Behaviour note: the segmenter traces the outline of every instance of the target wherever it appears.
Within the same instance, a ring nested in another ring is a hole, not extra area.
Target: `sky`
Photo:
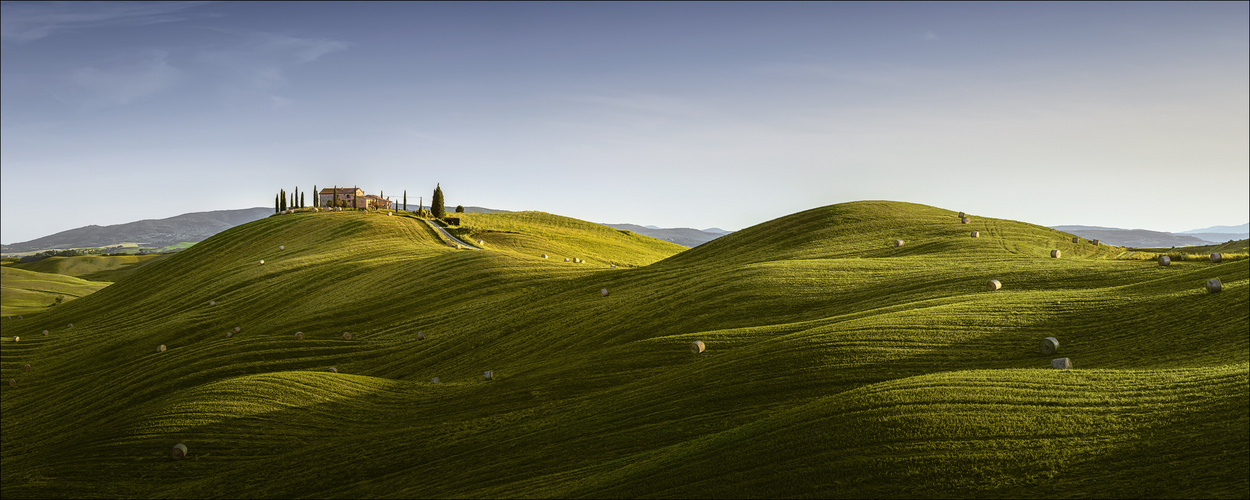
[[[548,212],[596,222],[737,230],[810,208],[857,200],[897,200],[1050,226],[1070,224],[1177,231],[1250,221],[1250,2],[763,3],[99,2],[3,2],[0,11],[0,242],[15,243],[86,225],[108,225],[202,211],[271,206],[278,189],[350,186],[415,203],[441,184],[447,204]]]

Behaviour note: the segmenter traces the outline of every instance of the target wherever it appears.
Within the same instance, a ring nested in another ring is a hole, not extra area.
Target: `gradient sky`
[[[114,224],[199,211],[271,206],[276,190],[351,185],[397,198],[405,188],[412,203],[441,183],[448,203],[514,210],[539,210],[592,221],[735,230],[817,206],[866,199],[900,200],[1045,225],[1077,224],[1175,231],[1245,223],[1250,214],[1250,3],[775,3],[253,3],[38,3],[4,2],[0,19],[2,182],[0,241],[14,243],[89,224]]]

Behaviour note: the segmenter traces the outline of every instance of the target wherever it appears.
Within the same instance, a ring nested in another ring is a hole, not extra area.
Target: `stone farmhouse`
[[[337,194],[338,199],[345,202],[348,207],[353,207],[359,209],[392,209],[391,202],[376,195],[371,194],[367,195],[359,188],[337,188]],[[323,188],[318,194],[320,206],[327,207],[331,206],[335,200],[336,190],[333,188]]]

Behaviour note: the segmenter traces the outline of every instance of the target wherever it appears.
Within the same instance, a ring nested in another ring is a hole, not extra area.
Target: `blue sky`
[[[406,189],[412,203],[441,183],[449,204],[550,212],[598,222],[735,230],[820,205],[867,199],[900,200],[1047,225],[1076,224],[1177,231],[1250,220],[1250,10],[1248,2],[1183,3],[426,3],[378,2],[4,3],[0,22],[1,100],[0,241],[17,242],[88,224],[113,224],[196,211],[270,206],[278,188],[353,185],[396,198]]]

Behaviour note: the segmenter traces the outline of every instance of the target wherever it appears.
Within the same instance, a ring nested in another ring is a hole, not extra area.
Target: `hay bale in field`
[[[1210,258],[1211,262],[1217,263],[1221,262],[1222,258],[1221,254],[1219,253],[1212,253],[1211,255],[1210,253]]]
[[[234,334],[234,332],[231,332],[229,331],[225,334],[226,338],[232,338],[232,337]]]
[[[1169,266],[1171,262],[1171,260],[1169,256],[1160,256],[1158,260],[1159,265],[1164,266]]]
[[[337,373],[338,371],[336,367],[332,366],[328,368],[328,371],[332,373]]]
[[[171,453],[171,457],[174,459],[182,459],[187,455],[188,451],[187,447],[183,443],[178,443],[172,448]]]
[[[419,331],[417,335],[417,340],[421,341],[425,339],[425,337],[423,334],[423,332]]]
[[[210,300],[208,304],[211,307],[216,305],[216,302]]]
[[[565,262],[570,262],[570,259],[569,258],[565,258],[564,261]]]
[[[979,231],[972,231],[970,234],[971,238],[979,238]]]
[[[894,247],[901,247],[905,244],[904,240],[900,239],[896,239],[893,243]]]
[[[1056,359],[1052,359],[1051,366],[1056,369],[1071,369],[1073,366],[1071,360],[1068,358],[1060,358]]]
[[[990,280],[987,284],[987,291],[994,291],[998,290],[1002,288],[1002,283],[997,280]]]
[[[433,383],[436,384],[440,383],[440,381],[439,377],[435,377],[431,379],[432,384]]]
[[[1050,252],[1050,254],[1051,258],[1060,258],[1061,254],[1060,250],[1055,249]]]
[[[13,338],[13,342],[18,342],[20,341],[20,337],[18,336],[14,336]]]
[[[297,332],[295,335],[295,339],[298,340],[302,340],[306,337],[305,336],[303,332]]]
[[[964,217],[961,219],[961,223],[964,224],[969,224],[971,221],[970,217]]]
[[[600,294],[601,292],[601,296],[606,297],[610,294],[606,288],[603,289],[601,289]]]
[[[1091,239],[1091,244],[1098,246],[1100,245],[1100,240],[1096,239],[1092,240]]]
[[[349,332],[344,332],[343,337],[345,340],[349,340],[352,338],[352,334]]]
[[[23,319],[23,317],[24,316],[20,315],[18,317],[19,321],[21,319]]]
[[[12,387],[17,387],[17,382],[15,379],[11,379],[8,384]]]
[[[488,381],[489,381],[493,379],[493,372],[488,370],[484,372],[484,379]]]
[[[283,245],[279,245],[279,250],[285,250],[285,246]]]
[[[387,216],[390,217],[388,216],[393,216],[393,213],[391,212],[387,212]]]
[[[261,260],[259,260],[259,265],[262,265],[266,262],[263,259]]]
[[[1055,353],[1059,347],[1059,342],[1056,338],[1052,337],[1046,337],[1041,341],[1040,346],[1042,353],[1048,355]]]
[[[47,336],[49,333],[49,331],[45,329],[45,330],[42,331],[42,335]]]
[[[704,351],[706,347],[704,343],[700,340],[695,340],[697,341],[692,342],[689,347],[692,353],[696,354],[700,354]]]
[[[162,344],[163,345],[159,345],[156,350],[158,353],[165,352],[166,350],[166,346]]]
[[[30,364],[25,364],[23,367],[23,371],[25,372],[29,372],[31,369],[32,368]]]
[[[1079,237],[1073,237],[1072,239],[1072,243],[1079,243]]]
[[[1212,278],[1206,282],[1206,288],[1209,293],[1216,293],[1222,291],[1222,284],[1218,278]]]
[[[483,245],[484,243],[485,242],[481,239],[478,239],[477,242],[478,245]]]
[[[549,258],[547,254],[542,254],[540,258],[547,259]]]
[[[961,211],[960,213],[959,211],[958,217],[962,219],[963,218],[964,218],[966,214],[965,213]]]
[[[68,323],[67,328],[73,328],[73,323]]]
[[[242,329],[238,326],[237,326],[233,328],[233,332],[235,333],[239,333],[241,330]]]

